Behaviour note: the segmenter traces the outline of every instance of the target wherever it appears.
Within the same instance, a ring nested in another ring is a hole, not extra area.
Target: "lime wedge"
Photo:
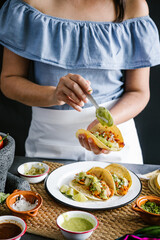
[[[60,188],[60,192],[62,193],[66,193],[69,189],[69,186],[64,184],[64,186],[63,184]]]
[[[70,187],[69,188],[66,193],[67,196],[73,197],[74,195],[74,189]]]
[[[74,189],[73,190],[73,196],[75,196],[78,192]]]
[[[80,193],[75,194],[72,198],[74,200],[80,202],[85,202],[89,199],[86,197],[85,196],[85,195],[79,192]]]

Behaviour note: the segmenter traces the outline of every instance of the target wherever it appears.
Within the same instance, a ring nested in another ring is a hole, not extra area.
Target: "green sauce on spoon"
[[[96,116],[98,120],[103,126],[107,126],[109,127],[113,126],[114,122],[111,114],[107,109],[103,107],[100,107],[96,109]]]
[[[110,112],[106,108],[102,107],[99,106],[91,94],[87,94],[87,97],[94,106],[95,106],[96,110],[96,116],[98,120],[103,126],[107,126],[109,127],[113,126],[114,123],[113,118]]]

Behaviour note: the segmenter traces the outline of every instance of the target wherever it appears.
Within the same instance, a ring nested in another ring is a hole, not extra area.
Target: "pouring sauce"
[[[4,239],[3,240],[12,238],[18,236],[22,231],[22,229],[16,224],[8,222],[4,222],[6,223],[0,223],[0,239]]]

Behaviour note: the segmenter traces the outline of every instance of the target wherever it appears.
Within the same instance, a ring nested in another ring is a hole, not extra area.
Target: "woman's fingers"
[[[93,153],[97,155],[102,153],[102,149],[97,146],[92,138],[88,138],[89,148],[90,146],[91,151],[95,152]]]
[[[86,92],[87,92],[91,89],[90,86],[90,82],[82,77],[82,76],[74,74],[71,74],[71,73],[66,76],[65,75],[64,83],[67,88],[74,92],[74,93],[78,98],[86,103],[87,101]]]
[[[80,112],[82,111],[82,108],[81,108],[84,104],[84,103],[81,105],[80,106],[76,104],[76,103],[71,100],[73,99],[70,99],[67,95],[66,98],[65,103],[66,103],[72,107],[76,110]]]
[[[91,89],[90,85],[90,81],[85,79],[80,75],[76,74],[73,74],[69,73],[68,75],[70,78],[71,79],[79,85],[84,92],[89,92]]]
[[[87,92],[91,89],[90,86],[90,81],[86,80],[81,76],[76,74],[72,74],[70,73],[65,76],[61,77],[55,92],[55,103],[56,101],[58,105],[62,105],[65,103],[66,103],[75,108],[76,110],[81,111],[81,107],[87,102],[86,92]]]
[[[71,100],[76,104],[82,107],[83,105],[84,107],[84,102],[79,98],[77,96],[75,93],[76,92],[71,91],[69,88],[65,87],[63,91],[63,92],[67,97],[67,98]]]
[[[87,138],[85,134],[80,134],[79,137],[80,144],[85,148],[90,151],[91,151]]]
[[[95,152],[93,153],[97,155],[103,153],[105,154],[108,154],[110,151],[103,149],[102,149],[97,146],[92,138],[87,138],[85,134],[80,134],[79,137],[80,144],[85,148],[90,151]]]

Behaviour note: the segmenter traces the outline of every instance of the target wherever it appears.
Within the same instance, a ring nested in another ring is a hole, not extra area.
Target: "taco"
[[[113,125],[112,127],[103,126],[99,123],[96,125],[90,130],[79,129],[76,133],[77,138],[80,134],[86,134],[87,138],[92,138],[98,147],[104,149],[112,151],[117,151],[121,150],[124,146],[124,143],[122,135],[120,131],[117,126]]]
[[[82,193],[88,198],[92,200],[97,200],[95,201],[103,200],[107,200],[113,196],[114,194],[114,182],[112,176],[109,171],[106,170],[102,168],[96,167],[95,167],[90,170],[86,172],[81,172],[77,174],[76,174],[75,178],[71,181],[69,185],[78,192]]]
[[[123,166],[119,164],[114,163],[112,164],[111,164],[104,168],[107,170],[111,173],[114,181],[115,187],[115,194],[118,195],[126,195],[128,191],[132,184],[132,179],[130,174],[128,170]]]

